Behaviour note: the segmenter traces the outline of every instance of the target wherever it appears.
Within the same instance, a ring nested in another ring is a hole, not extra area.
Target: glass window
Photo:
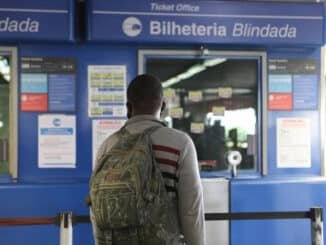
[[[201,171],[226,171],[230,169],[225,159],[226,153],[232,150],[240,151],[243,160],[237,169],[243,170],[257,171],[258,167],[257,133],[258,129],[258,84],[259,74],[258,70],[259,62],[258,58],[241,58],[211,56],[199,57],[172,56],[152,55],[145,58],[145,71],[158,77],[162,80],[167,108],[162,114],[162,119],[166,121],[170,127],[182,130],[190,135],[194,142],[197,152]]]
[[[9,92],[11,78],[10,75],[11,71],[10,70],[10,61],[9,56],[0,55],[0,175],[9,173],[9,115],[9,100],[10,90]]]

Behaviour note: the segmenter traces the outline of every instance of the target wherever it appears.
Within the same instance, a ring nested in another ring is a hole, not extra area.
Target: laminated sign
[[[58,115],[52,114],[50,115],[40,115],[38,118],[38,166],[41,168],[76,168],[76,117],[72,115]]]

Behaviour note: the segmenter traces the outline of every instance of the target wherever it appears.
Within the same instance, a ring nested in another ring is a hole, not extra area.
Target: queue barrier
[[[252,212],[230,213],[205,213],[205,221],[232,220],[262,220],[285,219],[311,219],[311,231],[312,245],[324,245],[323,238],[323,209],[320,207],[314,207],[308,211],[276,212]],[[34,225],[43,225],[54,224],[60,227],[60,245],[73,245],[73,236],[72,234],[73,226],[79,223],[90,223],[90,216],[77,216],[70,212],[60,212],[55,217],[39,218],[0,218],[0,226],[11,226]]]

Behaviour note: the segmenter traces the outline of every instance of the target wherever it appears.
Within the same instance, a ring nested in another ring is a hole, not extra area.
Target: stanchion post
[[[70,212],[63,212],[61,213],[60,214],[60,245],[72,245],[73,243],[73,232],[72,217],[72,213]]]
[[[312,240],[312,245],[324,245],[323,236],[323,209],[319,207],[315,207],[310,209],[311,215],[311,222]]]

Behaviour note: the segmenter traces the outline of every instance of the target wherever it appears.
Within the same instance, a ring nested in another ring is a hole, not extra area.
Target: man
[[[185,243],[188,245],[205,245],[205,236],[204,213],[202,188],[199,173],[195,148],[189,136],[182,132],[177,130],[165,127],[160,127],[151,135],[151,139],[153,146],[154,156],[164,179],[167,191],[170,196],[176,210],[171,210],[177,217],[180,234],[184,236]],[[163,124],[159,120],[161,111],[164,110],[165,104],[163,101],[163,91],[161,83],[158,79],[150,75],[139,75],[130,84],[127,91],[127,114],[128,120],[125,125],[126,129],[132,134],[141,132],[148,128]],[[117,134],[114,134],[106,139],[100,148],[97,155],[98,159],[107,153],[118,140]],[[108,236],[105,232],[98,229],[93,221],[95,239]],[[182,243],[178,241],[168,245],[176,245]],[[129,240],[129,244],[139,244],[137,243],[131,243]],[[97,241],[97,244],[104,244]]]

